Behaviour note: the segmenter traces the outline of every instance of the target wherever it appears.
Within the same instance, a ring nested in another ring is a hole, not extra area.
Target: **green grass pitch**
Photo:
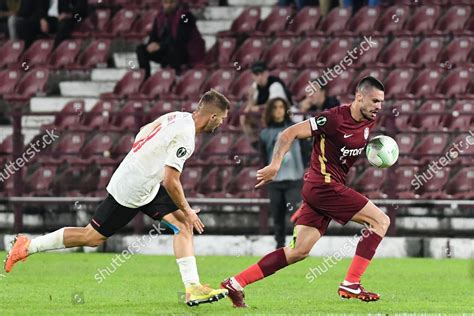
[[[10,274],[0,275],[0,315],[157,315],[170,314],[221,315],[328,314],[409,313],[447,313],[451,314],[474,313],[474,265],[472,260],[396,259],[375,259],[362,280],[366,288],[381,293],[381,301],[368,303],[355,300],[341,300],[337,294],[338,284],[344,276],[351,260],[343,260],[311,283],[305,278],[310,268],[322,263],[322,258],[310,258],[287,268],[260,282],[251,285],[246,288],[247,303],[252,307],[242,310],[233,309],[228,299],[220,302],[191,308],[179,302],[179,293],[184,292],[174,257],[135,255],[123,264],[99,285],[94,277],[99,268],[105,269],[117,254],[49,253],[33,255],[26,263],[18,263]],[[198,261],[201,282],[217,287],[221,280],[240,271],[259,259],[255,257],[235,257],[199,256]],[[2,259],[6,253],[0,253]]]

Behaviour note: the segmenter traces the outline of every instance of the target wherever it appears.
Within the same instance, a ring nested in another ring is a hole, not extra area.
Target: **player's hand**
[[[159,43],[155,42],[152,42],[148,44],[146,48],[148,52],[149,53],[153,53],[159,50],[160,48],[160,47]]]
[[[275,177],[276,176],[279,169],[277,166],[271,164],[257,171],[257,183],[254,188],[258,188],[269,182],[271,182]]]
[[[193,228],[200,234],[202,234],[204,230],[204,225],[200,219],[197,214],[198,213],[200,212],[200,209],[191,209],[187,211],[185,211],[186,217],[186,222],[190,232],[192,233],[193,232]]]

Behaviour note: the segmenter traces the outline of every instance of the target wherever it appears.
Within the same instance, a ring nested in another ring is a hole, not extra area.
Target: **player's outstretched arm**
[[[282,132],[278,138],[273,151],[272,159],[271,163],[267,166],[257,171],[257,183],[255,187],[256,189],[267,183],[273,180],[277,173],[280,167],[284,157],[291,147],[292,144],[295,139],[303,139],[311,137],[312,135],[310,124],[308,120],[307,120],[291,126],[286,129]]]
[[[204,226],[203,224],[197,215],[198,211],[191,208],[185,197],[184,192],[180,180],[180,172],[176,169],[170,166],[165,165],[164,178],[162,183],[171,198],[178,208],[184,212],[186,216],[186,220],[192,233],[193,226],[200,235],[204,230]]]

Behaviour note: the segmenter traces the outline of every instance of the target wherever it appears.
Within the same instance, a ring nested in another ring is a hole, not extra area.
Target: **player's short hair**
[[[377,79],[371,76],[367,76],[360,80],[356,88],[356,92],[361,92],[370,88],[375,88],[381,91],[384,91],[384,85]]]
[[[211,89],[205,93],[201,98],[199,102],[198,107],[197,109],[200,110],[205,108],[209,106],[213,106],[217,108],[223,112],[230,109],[230,102],[224,95],[217,91],[213,89]]]

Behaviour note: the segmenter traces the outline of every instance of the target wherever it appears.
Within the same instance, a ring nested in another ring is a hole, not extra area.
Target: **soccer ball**
[[[393,165],[397,161],[399,154],[399,150],[398,146],[396,142],[392,137],[381,135],[377,136],[370,140],[366,148],[366,155],[369,163],[375,167],[380,168],[387,168]]]

